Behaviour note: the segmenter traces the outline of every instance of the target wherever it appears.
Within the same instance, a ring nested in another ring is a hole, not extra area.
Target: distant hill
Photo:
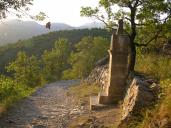
[[[103,28],[104,26],[104,24],[96,22],[86,24],[79,27],[73,27],[63,23],[52,23],[51,25],[51,29],[46,29],[44,25],[41,25],[36,22],[32,21],[27,21],[15,20],[11,20],[0,24],[0,45],[12,43],[18,42],[16,41],[27,39],[32,37],[35,36],[51,32],[55,31],[64,30],[78,29],[91,28]]]
[[[69,30],[74,28],[70,26],[62,23],[52,23],[52,29],[49,30],[45,28],[45,26],[39,24],[33,21],[23,21],[15,20],[11,20],[0,24],[0,44],[4,44],[17,42],[19,40],[27,39],[32,37],[35,36],[43,34],[54,31],[63,30]]]
[[[78,27],[79,29],[90,28],[104,28],[105,26],[105,24],[101,22],[91,22],[93,23],[88,23],[80,26]]]

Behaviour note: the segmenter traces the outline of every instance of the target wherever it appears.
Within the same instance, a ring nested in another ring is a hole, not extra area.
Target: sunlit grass
[[[90,96],[93,95],[97,95],[100,89],[100,87],[94,84],[88,85],[90,84],[84,83],[83,84],[70,87],[68,91],[68,92],[74,96],[75,100],[78,103],[86,102],[87,103],[89,99]]]
[[[171,76],[171,58],[170,60],[167,56],[163,56],[158,54],[159,55],[153,54],[147,54],[143,55],[141,54],[137,56],[136,70],[137,71],[145,74],[151,76],[160,80],[170,78]]]
[[[16,83],[10,78],[2,76],[1,75],[0,82],[0,115],[10,108],[13,105],[22,99],[32,94],[32,93],[37,89],[33,88],[23,85],[19,85],[21,84]]]
[[[169,57],[160,55],[158,54],[146,54],[144,55],[138,55],[137,59],[136,70],[137,71],[151,77],[159,80],[160,88],[161,86],[162,91],[159,95],[160,98],[158,102],[153,108],[149,108],[144,114],[144,118],[142,123],[138,126],[136,127],[141,128],[147,128],[151,121],[153,122],[157,120],[161,120],[167,117],[171,123],[171,120],[171,80],[171,60]]]

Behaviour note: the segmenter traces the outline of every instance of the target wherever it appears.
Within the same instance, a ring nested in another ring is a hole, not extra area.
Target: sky
[[[34,0],[33,5],[30,9],[31,9],[30,12],[32,14],[37,14],[41,11],[47,14],[49,18],[48,18],[43,22],[47,22],[49,21],[51,22],[64,23],[68,24],[72,26],[78,26],[82,25],[86,23],[90,23],[95,21],[95,19],[84,17],[80,17],[80,10],[82,6],[89,6],[93,7],[97,6],[98,2],[98,0]]]

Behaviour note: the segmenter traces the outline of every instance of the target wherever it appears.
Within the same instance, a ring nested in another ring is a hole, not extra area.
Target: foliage
[[[98,59],[106,53],[103,51],[107,45],[107,40],[110,36],[108,32],[102,29],[96,29],[90,30],[86,29],[84,30],[80,30],[64,31],[49,33],[50,34],[34,37],[30,40],[20,41],[18,43],[6,46],[0,47],[0,53],[1,65],[6,65],[7,75],[9,76],[1,76],[0,79],[1,83],[0,84],[0,112],[12,105],[17,101],[29,95],[39,86],[43,85],[44,83],[61,79],[63,71],[71,67],[72,67],[72,63],[68,64],[68,62],[71,51],[74,53],[72,54],[78,53],[82,51],[86,54],[86,49],[91,51],[91,54]],[[94,45],[87,43],[89,42],[78,43],[77,47],[74,47],[75,44],[81,40],[84,35],[90,35],[93,37],[90,37]],[[63,39],[58,37],[66,37],[70,40]],[[90,46],[94,46],[91,48],[83,48],[86,46]],[[107,39],[100,37],[94,37],[101,35]],[[54,48],[52,45],[55,43]]]
[[[72,53],[70,57],[69,61],[72,66],[73,67],[69,69],[64,72],[64,76],[63,77],[64,79],[79,78],[83,78],[87,76],[94,67],[96,62],[100,59],[104,57],[107,53],[107,50],[109,46],[109,41],[107,39],[100,37],[84,37],[80,42],[75,45],[76,51],[77,52]]]
[[[162,121],[162,120],[167,118],[169,123],[170,121],[171,123],[171,102],[170,104],[171,95],[170,90],[171,92],[171,78],[170,80],[171,73],[170,69],[171,65],[171,61],[169,57],[160,54],[154,53],[149,53],[142,55],[143,54],[139,54],[137,60],[136,70],[140,72],[150,76],[156,78],[161,82],[159,83],[162,90],[162,91],[159,95],[159,100],[154,107],[147,109],[144,113],[143,121],[136,126],[138,128],[144,128],[149,127],[150,124],[154,122]]]
[[[34,56],[28,57],[25,52],[20,52],[17,54],[17,58],[6,67],[8,72],[14,73],[13,74],[13,76],[16,82],[21,84],[22,85],[26,85],[31,87],[38,86],[42,85],[41,73],[40,68],[40,64],[36,57]]]
[[[94,8],[88,7],[82,7],[81,11],[81,16],[94,17],[101,21],[105,23],[108,28],[111,28],[116,26],[117,22],[117,20],[122,19],[126,20],[125,21],[126,30],[130,33],[134,30],[130,27],[135,27],[135,30],[140,30],[142,35],[140,36],[142,37],[147,35],[148,34],[144,32],[150,32],[148,33],[155,35],[158,31],[156,30],[161,30],[161,32],[169,33],[170,29],[166,29],[167,27],[165,26],[170,25],[171,18],[170,20],[170,16],[171,17],[170,13],[171,3],[170,1],[160,0],[147,0],[149,1],[143,0],[134,0],[130,1],[126,0],[99,0],[99,2],[98,6]],[[153,33],[149,33],[152,31],[153,31]],[[138,40],[139,42],[142,40]]]
[[[129,70],[134,72],[134,68],[136,59],[136,46],[146,46],[153,41],[156,42],[158,38],[165,38],[169,35],[170,31],[170,29],[166,29],[170,26],[171,18],[171,2],[168,0],[169,1],[163,0],[111,0],[99,0],[99,2],[98,6],[94,8],[88,7],[82,7],[81,14],[82,16],[93,17],[94,17],[103,22],[107,27],[108,28],[113,29],[113,28],[116,24],[116,20],[121,19],[125,19],[126,29],[128,34],[130,38],[130,49],[131,47],[130,53]]]
[[[59,40],[55,42],[55,44],[54,48],[50,51],[45,51],[43,55],[42,56],[43,64],[44,68],[43,70],[45,71],[43,71],[45,79],[49,81],[59,80],[61,77],[63,71],[68,67],[67,65],[67,61],[69,57],[71,49],[70,46],[69,42],[65,39],[61,39],[63,38],[59,39]]]
[[[10,60],[9,64],[5,63],[8,76],[1,76],[0,79],[0,108],[7,108],[12,105],[17,101],[29,95],[38,87],[46,83],[46,82],[50,82],[61,79],[62,76],[64,71],[66,72],[72,69],[72,72],[68,72],[68,74],[72,73],[76,74],[78,67],[79,66],[83,68],[82,74],[88,74],[87,69],[86,69],[89,66],[88,72],[93,68],[95,62],[106,54],[107,49],[109,44],[107,39],[102,37],[95,37],[93,36],[98,35],[103,34],[103,36],[108,38],[109,34],[105,31],[100,29],[88,30],[76,30],[64,32],[63,34],[69,34],[64,36],[69,36],[70,41],[68,41],[67,39],[56,37],[55,38],[55,33],[51,33],[47,35],[54,34],[50,38],[51,40],[59,39],[55,41],[54,47],[50,46],[46,39],[46,35],[32,38],[32,40],[28,40],[24,42],[20,41],[20,42],[14,45],[10,45],[0,48],[1,61],[5,61],[6,57]],[[83,38],[79,43],[74,42],[81,39],[84,34],[91,35],[92,37],[87,37]],[[75,31],[75,37],[80,31],[80,35],[75,38],[70,39]],[[16,58],[9,56],[11,55],[17,53]],[[46,41],[46,43],[43,47],[43,42],[40,41]],[[49,46],[49,48],[46,47],[46,51],[44,46]],[[37,46],[36,42],[41,44],[38,45]],[[74,78],[78,78],[77,74]],[[43,50],[45,52],[39,52]],[[72,54],[70,58],[70,56],[72,50]],[[73,66],[76,70],[73,70]],[[62,31],[60,32],[61,36]],[[84,67],[84,66],[88,66],[85,68]],[[75,48],[74,46],[75,43]]]
[[[31,5],[32,5],[33,0],[2,0],[0,4],[0,19],[6,18],[6,13],[11,13],[11,12],[17,16],[17,17],[21,17],[21,14],[24,14],[24,10],[29,10],[28,6]]]
[[[13,80],[9,78],[4,77],[6,76],[1,76],[0,79],[0,100],[1,102],[3,98],[4,100],[4,98],[9,96],[11,94],[9,93],[14,93],[14,89],[13,89],[15,85]]]
[[[4,76],[1,75],[0,78],[0,114],[10,107],[12,105],[23,98],[28,96],[29,95],[34,92],[34,89],[32,88],[30,88],[24,85],[21,85],[13,80],[12,78]]]
[[[64,38],[68,40],[71,44],[71,49],[74,49],[74,45],[80,41],[84,36],[90,36],[94,37],[97,36],[101,36],[108,39],[111,37],[110,33],[103,29],[99,29],[95,28],[96,29],[87,29],[69,30],[65,30],[61,31],[53,32],[46,34],[38,36],[32,38],[27,40],[19,41],[18,42],[14,44],[10,44],[5,46],[0,47],[0,72],[4,74],[10,74],[6,72],[4,67],[10,62],[14,60],[15,59],[18,52],[21,51],[25,51],[28,56],[32,56],[33,55],[39,58],[40,58],[44,51],[47,50],[47,51],[52,49],[54,45],[54,42],[60,38]]]
[[[171,66],[171,59],[170,61],[169,57],[159,54],[154,53],[151,53],[147,54],[138,54],[137,58],[137,62],[136,69],[138,71],[146,74],[150,76],[152,76],[160,80],[166,79],[170,78],[171,74],[170,68]]]

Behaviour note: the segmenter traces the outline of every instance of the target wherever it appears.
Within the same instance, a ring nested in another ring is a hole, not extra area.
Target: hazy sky
[[[94,20],[90,18],[80,17],[80,10],[81,6],[91,6],[93,7],[97,5],[98,1],[99,0],[34,0],[34,4],[31,8],[31,12],[35,14],[41,11],[45,12],[48,16],[49,17],[45,22],[49,21],[54,22],[60,22],[68,24],[73,26],[77,26],[81,25],[85,23],[93,22]]]

